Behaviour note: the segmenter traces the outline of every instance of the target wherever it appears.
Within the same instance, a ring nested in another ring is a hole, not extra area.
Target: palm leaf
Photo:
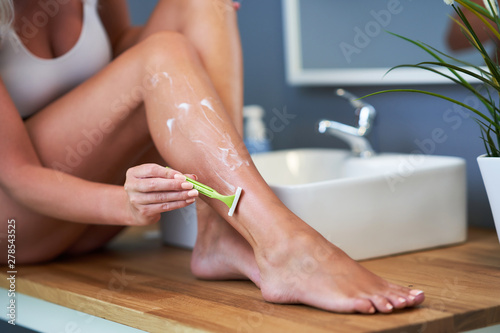
[[[485,106],[492,115],[495,111],[494,103],[491,102],[491,98],[489,100],[482,96],[480,92],[475,88],[470,84],[462,86],[476,96]],[[400,65],[393,68],[394,69],[404,67],[413,68],[417,68],[433,72],[446,78],[454,82],[455,83],[460,84],[460,82],[456,79],[451,76],[444,73],[438,70],[434,67],[429,67],[418,64],[416,65]],[[488,118],[489,122],[493,122],[495,121]],[[433,64],[442,65],[439,63],[431,63]],[[385,91],[388,92],[390,91]]]
[[[424,43],[417,41],[415,41],[406,37],[399,35],[395,33],[389,32],[391,34],[395,36],[411,43],[417,46],[422,49],[429,54],[439,62],[442,63],[446,63],[440,56]],[[454,75],[459,79],[462,84],[467,84],[467,82],[457,73],[452,70],[451,70]]]
[[[475,114],[480,118],[484,120],[500,131],[500,124],[495,123],[492,119],[489,118],[481,112],[464,103],[446,96],[431,92],[422,90],[414,89],[390,89],[372,93],[364,96],[359,99],[361,99],[373,96],[384,93],[397,92],[407,92],[418,93],[433,96],[453,103],[463,107],[471,111]]]
[[[465,7],[468,7],[470,11],[471,10],[476,12],[485,17],[493,21],[495,21],[495,17],[484,7],[470,0],[455,0],[456,2]]]
[[[462,32],[476,50],[482,57],[487,70],[482,67],[474,65],[448,55],[427,44],[390,32],[393,35],[417,46],[431,56],[436,61],[425,61],[411,65],[407,64],[392,67],[386,74],[396,69],[404,67],[411,68],[416,68],[432,72],[462,86],[471,93],[484,105],[488,112],[482,112],[460,101],[437,93],[416,89],[395,89],[380,91],[367,95],[362,98],[390,92],[406,92],[423,94],[435,97],[451,102],[468,110],[476,115],[475,120],[479,125],[483,142],[488,156],[500,157],[500,110],[496,102],[500,93],[500,68],[496,61],[492,60],[461,8],[452,4],[455,12],[460,20],[451,18],[459,26]],[[496,46],[500,48],[500,19],[490,3],[488,9],[469,0],[454,0],[459,4],[478,18],[492,34],[496,42]],[[482,84],[480,88],[475,87],[463,77],[467,76],[477,80]],[[497,98],[492,98],[493,91]]]
[[[487,12],[487,17],[491,20],[495,22],[497,21],[494,16],[493,16],[483,7],[479,5],[475,4],[474,5],[476,6],[472,6],[468,1],[467,3],[463,1],[456,1],[459,3],[470,11],[482,21],[488,29],[492,31],[499,40],[500,38],[500,33],[489,23],[485,17]]]

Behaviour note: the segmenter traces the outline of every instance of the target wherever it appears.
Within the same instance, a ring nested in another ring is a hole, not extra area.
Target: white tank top
[[[101,22],[97,9],[97,0],[83,0],[83,23],[80,36],[73,48],[62,56],[52,59],[45,59],[37,57],[27,49],[13,29],[9,29],[0,46],[0,75],[21,116],[27,118],[96,73],[111,61],[112,55],[111,46],[106,32]]]

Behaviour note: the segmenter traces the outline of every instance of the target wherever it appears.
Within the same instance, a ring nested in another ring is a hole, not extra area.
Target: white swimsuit
[[[62,56],[52,59],[43,59],[32,54],[24,45],[14,30],[10,28],[0,46],[0,75],[21,116],[27,118],[96,73],[111,61],[112,52],[110,43],[97,11],[97,0],[83,0],[83,23],[80,36],[74,47]]]

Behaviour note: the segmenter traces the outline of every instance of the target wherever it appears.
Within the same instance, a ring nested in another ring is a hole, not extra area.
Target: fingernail
[[[393,308],[392,304],[388,303],[387,302],[386,307],[388,310],[392,310]]]
[[[188,200],[187,198],[186,203],[191,203],[195,202],[195,199],[193,198],[189,199]]]
[[[181,184],[182,189],[191,189],[193,188],[193,184],[188,182],[185,182]]]
[[[198,195],[198,191],[195,189],[192,190],[188,192],[188,196],[193,197]]]
[[[414,289],[410,291],[410,294],[414,296],[417,296],[423,294],[423,291],[422,290],[418,290]]]
[[[186,177],[184,175],[180,174],[175,174],[174,177],[176,179],[185,181],[186,179]]]

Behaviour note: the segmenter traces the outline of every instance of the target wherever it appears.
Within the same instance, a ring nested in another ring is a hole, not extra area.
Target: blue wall
[[[288,114],[296,115],[282,131],[274,133],[272,144],[274,149],[281,149],[303,147],[329,147],[342,148],[346,147],[343,143],[332,137],[321,135],[316,132],[316,122],[322,118],[329,118],[354,125],[355,120],[352,108],[343,100],[334,95],[335,87],[300,88],[288,85],[285,78],[281,0],[243,0],[241,9],[238,15],[244,53],[245,75],[245,104],[260,104],[267,110],[267,121],[271,119],[273,109],[286,110]],[[395,152],[408,153],[419,150],[430,154],[460,156],[467,160],[468,197],[469,220],[471,224],[492,227],[493,223],[485,191],[476,161],[476,157],[483,153],[484,149],[476,123],[459,112],[450,103],[422,95],[410,94],[386,94],[373,97],[367,100],[377,109],[378,115],[371,139],[375,149],[381,152]],[[156,1],[129,0],[134,23],[142,24]],[[416,86],[464,101],[467,96],[457,87],[449,85]],[[348,90],[359,96],[390,87],[375,87],[349,87]],[[432,142],[432,132],[437,129],[442,129],[446,139],[441,142]]]

